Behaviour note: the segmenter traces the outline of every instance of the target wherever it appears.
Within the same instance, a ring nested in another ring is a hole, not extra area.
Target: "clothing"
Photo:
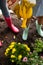
[[[7,17],[11,16],[10,15],[8,11],[7,2],[7,0],[0,0],[0,8],[2,12],[3,16]]]
[[[39,16],[43,16],[43,0],[36,0],[36,5],[33,9],[33,15],[38,17]]]
[[[12,24],[12,20],[9,13],[7,5],[7,1],[5,0],[0,0],[0,7],[2,11],[2,13],[6,22],[8,26],[13,32],[18,33],[19,31],[19,29],[15,26]]]

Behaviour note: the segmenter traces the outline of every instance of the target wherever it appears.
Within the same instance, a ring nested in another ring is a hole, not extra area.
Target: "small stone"
[[[8,38],[6,35],[5,38]]]
[[[2,39],[2,44],[4,42]]]
[[[34,35],[35,37],[37,36],[35,35]]]
[[[41,38],[38,39],[41,40]]]
[[[15,39],[16,38],[14,34],[13,38]]]

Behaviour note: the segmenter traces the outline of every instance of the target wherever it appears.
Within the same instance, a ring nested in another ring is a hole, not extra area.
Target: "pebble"
[[[14,39],[17,37],[14,35],[13,38]]]
[[[6,35],[5,38],[8,38]]]

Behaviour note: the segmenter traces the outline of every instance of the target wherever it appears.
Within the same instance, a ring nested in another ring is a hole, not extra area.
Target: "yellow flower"
[[[30,51],[30,47],[29,49],[28,45],[24,44],[24,46],[25,46],[27,51]]]
[[[20,42],[17,44],[22,44]]]
[[[25,44],[23,45],[27,48],[29,46]]]
[[[11,45],[13,45],[17,42],[11,42]]]
[[[7,48],[5,53],[6,57],[10,49],[8,48]]]
[[[7,48],[6,51],[7,52],[11,49]]]
[[[14,62],[14,60],[11,60],[11,62]]]
[[[27,51],[30,51],[30,48],[27,47]]]
[[[16,50],[14,47],[12,50],[12,52],[13,54]]]
[[[22,56],[23,55],[19,55],[18,58],[18,60],[21,60]]]
[[[7,56],[8,55],[5,51],[5,55]]]
[[[11,55],[11,58],[16,58],[16,56],[15,55]]]
[[[14,46],[15,45],[10,45],[9,47],[11,50]]]

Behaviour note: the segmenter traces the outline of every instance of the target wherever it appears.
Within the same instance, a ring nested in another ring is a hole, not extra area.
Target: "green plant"
[[[28,55],[28,61],[29,59],[28,64],[31,65],[43,65],[43,60],[39,55],[38,57],[38,53],[35,51],[32,52],[32,53]]]
[[[9,58],[11,61],[12,62],[16,62],[16,64],[22,65],[22,60],[23,62],[25,58],[27,61],[27,57],[30,51],[30,47],[29,49],[28,45],[15,42],[12,42],[8,48],[6,49],[5,54],[8,58],[9,56]],[[23,60],[23,58],[24,58],[24,59]]]
[[[36,50],[35,48],[32,53],[30,50],[30,49],[27,44],[23,44],[15,42],[11,42],[11,43],[6,50],[5,53],[6,56],[10,58],[9,59],[12,61],[10,62],[15,62],[16,64],[17,65],[43,65],[43,58],[40,57],[42,56],[39,56],[37,51]],[[36,39],[36,41],[37,41],[37,40]]]
[[[36,39],[34,45],[34,50],[37,52],[42,52],[43,48],[43,41],[40,39]]]

